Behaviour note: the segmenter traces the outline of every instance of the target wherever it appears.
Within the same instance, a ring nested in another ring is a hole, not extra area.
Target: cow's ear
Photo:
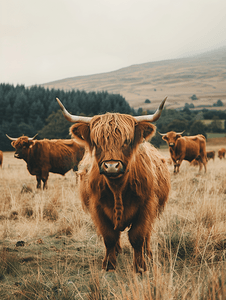
[[[12,141],[11,144],[15,149],[15,141]]]
[[[135,143],[141,143],[144,139],[146,140],[150,140],[154,135],[156,131],[156,126],[148,122],[140,121],[142,122],[138,122],[135,127],[135,140],[134,138]]]
[[[89,123],[79,122],[81,123],[76,123],[70,127],[70,134],[74,137],[77,142],[83,145],[88,144],[90,145],[91,144],[90,139],[90,128]]]
[[[165,141],[168,141],[168,137],[165,135],[163,137],[162,135],[162,139]]]
[[[181,134],[177,134],[176,137],[176,139],[181,138],[183,136]]]

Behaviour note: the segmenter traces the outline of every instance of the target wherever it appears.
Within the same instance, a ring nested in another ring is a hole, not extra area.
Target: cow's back
[[[45,139],[40,141],[35,141],[34,145],[30,148],[28,162],[27,161],[28,169],[31,174],[35,174],[35,175],[39,174],[42,170],[63,175],[67,172],[74,167],[75,164],[78,164],[78,156],[76,151],[77,149],[77,144],[72,140],[49,140]]]
[[[49,148],[49,162],[51,167],[49,172],[56,173],[63,175],[71,169],[78,165],[78,164],[82,157],[84,152],[84,149],[80,147],[72,140],[51,140],[46,142],[45,148]]]
[[[181,147],[182,151],[186,151],[183,153],[185,153],[184,160],[186,160],[190,162],[201,154],[202,155],[206,156],[206,140],[204,136],[200,134],[201,135],[193,136],[188,136],[180,138],[178,141],[179,142],[183,143],[183,147]]]

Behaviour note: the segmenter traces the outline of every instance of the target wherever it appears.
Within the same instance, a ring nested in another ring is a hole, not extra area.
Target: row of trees
[[[63,138],[68,137],[68,129],[71,124],[65,120],[62,120],[62,114],[58,113],[59,107],[55,97],[57,97],[62,100],[65,106],[71,113],[79,115],[81,114],[89,116],[96,114],[104,113],[108,111],[130,114],[134,114],[134,111],[122,96],[117,94],[110,94],[107,92],[94,92],[76,91],[72,90],[67,92],[62,90],[51,89],[51,90],[36,86],[30,88],[26,88],[22,85],[15,86],[7,84],[0,84],[0,149],[4,150],[12,150],[9,141],[6,137],[6,132],[9,136],[16,137],[23,135],[32,136],[39,132],[39,138]],[[68,128],[63,130],[62,128]]]
[[[49,138],[69,138],[69,127],[72,125],[63,117],[55,97],[61,99],[66,108],[73,114],[91,116],[107,112],[117,112],[135,115],[154,113],[151,111],[144,111],[140,107],[137,111],[130,107],[126,100],[120,95],[110,94],[106,91],[100,92],[71,91],[56,90],[52,89],[50,90],[35,86],[30,88],[26,88],[22,85],[15,86],[7,84],[0,84],[0,149],[4,151],[12,150],[9,140],[6,137],[6,133],[13,137],[18,137],[22,135],[33,136],[38,132],[38,139]],[[194,111],[190,111],[187,106],[181,111],[164,109],[161,118],[156,122],[157,130],[163,133],[171,130],[180,131],[186,130],[184,134],[191,135],[201,133],[206,136],[206,132],[226,132],[226,123],[222,129],[220,119],[226,120],[226,111],[210,111],[206,110]],[[155,146],[159,147],[163,142],[160,135],[156,134],[152,141]],[[211,119],[213,122],[206,126],[202,120]]]

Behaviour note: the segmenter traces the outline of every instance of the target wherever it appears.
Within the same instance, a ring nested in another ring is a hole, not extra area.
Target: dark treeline
[[[12,137],[18,137],[22,135],[33,136],[38,132],[39,133],[38,138],[69,138],[69,127],[72,125],[62,117],[62,113],[59,112],[59,106],[56,100],[56,96],[61,99],[67,110],[74,114],[81,115],[91,116],[109,111],[110,112],[117,112],[129,114],[134,114],[133,110],[121,95],[110,94],[104,91],[102,92],[96,92],[74,91],[74,90],[66,92],[62,90],[47,89],[37,86],[26,88],[22,85],[18,85],[15,87],[9,84],[0,84],[0,149],[4,151],[9,150],[13,150],[7,137],[6,134]]]
[[[8,84],[0,84],[0,149],[4,151],[9,151],[13,149],[6,135],[7,134],[12,137],[18,137],[24,134],[31,137],[38,133],[38,139],[49,138],[70,138],[69,133],[69,127],[72,125],[63,117],[55,97],[61,99],[67,110],[74,114],[90,116],[107,112],[117,112],[135,115],[139,114],[154,113],[151,111],[143,111],[141,107],[136,111],[130,107],[127,101],[120,94],[110,94],[106,91],[100,92],[88,92],[76,90],[67,91],[51,89],[51,90],[36,86],[26,88],[22,85],[15,86]],[[193,111],[186,107],[181,111],[164,109],[161,118],[156,122],[157,130],[163,133],[171,130],[180,131],[186,130],[184,134],[191,135],[201,133],[206,136],[206,132],[225,132],[225,123],[222,129],[220,119],[226,120],[226,111],[211,111],[207,110]],[[151,141],[157,147],[164,143],[161,139],[161,135],[157,134]],[[207,126],[201,121],[207,119],[212,119],[212,123]]]

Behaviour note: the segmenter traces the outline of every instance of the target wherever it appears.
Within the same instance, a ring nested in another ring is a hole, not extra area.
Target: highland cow
[[[172,159],[174,163],[174,173],[178,173],[179,171],[180,166],[183,160],[186,160],[190,162],[195,159],[198,158],[200,161],[200,166],[199,171],[201,171],[203,164],[206,172],[207,168],[206,167],[207,163],[206,146],[206,140],[204,136],[200,134],[195,136],[186,136],[182,137],[182,133],[178,133],[173,131],[171,131],[164,134],[159,133],[162,135],[162,140],[166,141],[169,147],[170,154]]]
[[[16,150],[14,157],[19,159],[23,159],[27,164],[27,168],[31,175],[36,175],[37,184],[37,188],[41,188],[41,180],[43,183],[43,189],[47,188],[47,183],[49,172],[63,175],[72,169],[76,172],[78,164],[84,155],[85,149],[72,140],[50,140],[46,139],[42,140],[34,140],[35,137],[29,138],[26,136],[22,136],[18,138],[12,138],[7,135],[8,138],[12,141],[12,145]]]
[[[165,205],[168,198],[170,187],[170,176],[166,161],[148,141],[155,133],[156,127],[150,123],[155,121],[160,117],[166,98],[161,104],[158,110],[152,115],[134,117],[130,115],[115,113],[108,113],[101,115],[97,115],[91,118],[71,115],[66,110],[58,98],[57,100],[66,119],[74,123],[69,130],[78,143],[86,147],[86,152],[83,159],[80,163],[82,169],[80,179],[80,194],[83,205],[90,213],[98,232],[103,238],[106,249],[106,253],[101,267],[107,271],[116,269],[116,254],[121,251],[120,240],[120,233],[129,227],[128,236],[134,252],[134,271],[141,273],[145,272],[147,268],[144,256],[144,248],[151,258],[150,239],[153,222]]]

